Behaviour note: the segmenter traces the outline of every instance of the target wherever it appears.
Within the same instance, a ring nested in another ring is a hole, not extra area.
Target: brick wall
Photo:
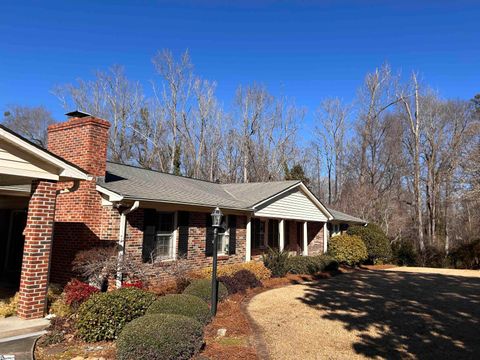
[[[209,213],[197,212],[189,212],[189,230],[188,249],[186,261],[190,270],[194,270],[204,268],[212,265],[212,257],[205,256],[206,234],[206,215]],[[143,219],[144,213],[143,209],[139,209],[127,215],[127,229],[125,249],[127,253],[138,261],[142,260],[143,230]],[[237,216],[236,241],[236,254],[227,256],[219,256],[218,261],[218,265],[245,262],[246,236],[246,216]],[[154,282],[159,282],[171,280],[171,276],[161,270],[161,267],[157,266],[152,271],[151,280]],[[178,252],[178,231],[176,242]]]
[[[42,317],[45,311],[48,276],[52,239],[57,183],[45,181],[35,181],[32,185],[32,192],[29,204],[26,226],[24,232],[25,237],[23,258],[22,265],[18,308],[17,312],[19,317],[26,319]]]
[[[95,176],[105,176],[109,122],[93,117],[86,117],[82,118],[72,118],[65,122],[48,126],[48,146],[49,150],[80,167],[93,176],[93,181],[80,181],[80,185],[75,191],[58,195],[55,217],[55,227],[52,251],[51,281],[57,283],[64,284],[76,275],[72,269],[72,263],[78,252],[102,245],[112,244],[118,240],[119,215],[118,210],[110,206],[102,206],[101,195],[97,192]],[[58,183],[57,189],[69,188],[74,184],[71,182]]]

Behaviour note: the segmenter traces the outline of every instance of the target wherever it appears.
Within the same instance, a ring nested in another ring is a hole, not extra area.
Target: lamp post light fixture
[[[212,219],[213,235],[213,262],[212,266],[213,266],[212,270],[211,303],[211,312],[212,316],[215,316],[217,311],[218,293],[217,267],[217,260],[218,252],[217,248],[218,238],[217,240],[218,234],[218,229],[220,226],[223,214],[217,206],[211,214]]]

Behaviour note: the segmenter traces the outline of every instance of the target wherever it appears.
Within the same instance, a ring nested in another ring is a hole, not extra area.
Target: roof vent
[[[77,110],[70,112],[64,114],[69,117],[80,118],[92,116],[91,114]]]

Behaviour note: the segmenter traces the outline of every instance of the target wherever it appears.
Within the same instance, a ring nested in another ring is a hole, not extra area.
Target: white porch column
[[[328,235],[327,222],[325,222],[323,226],[323,252],[326,253],[328,249]]]
[[[303,224],[303,254],[304,256],[308,256],[308,239],[307,228],[307,224],[306,220]]]
[[[281,219],[279,222],[279,250],[282,251],[284,250],[285,241],[284,236],[284,219]]]
[[[245,261],[248,262],[251,260],[251,234],[252,236],[251,227],[251,217],[249,216],[247,217],[246,230],[246,242],[245,257]]]

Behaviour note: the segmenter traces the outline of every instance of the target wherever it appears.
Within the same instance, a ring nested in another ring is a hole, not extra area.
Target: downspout
[[[122,284],[122,279],[123,275],[122,270],[122,263],[124,258],[125,250],[125,246],[126,224],[127,224],[126,220],[126,216],[130,213],[138,209],[139,205],[139,201],[135,201],[133,205],[129,208],[124,210],[120,213],[120,222],[118,244],[118,249],[119,247],[117,265],[116,288],[120,288]]]

